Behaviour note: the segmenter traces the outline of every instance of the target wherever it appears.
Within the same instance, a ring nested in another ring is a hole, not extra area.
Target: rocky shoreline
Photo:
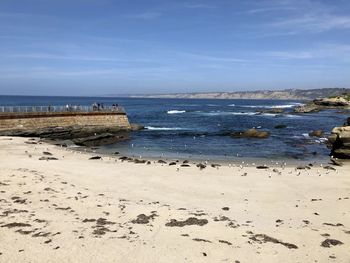
[[[344,124],[344,125],[340,127],[336,127],[332,130],[331,134],[328,139],[331,146],[331,156],[336,158],[345,159],[350,159],[350,116]]]
[[[309,113],[318,112],[324,110],[331,109],[346,110],[350,110],[350,101],[347,99],[343,97],[340,96],[338,97],[331,98],[315,99],[309,102],[304,105],[301,105],[294,108],[294,113]]]
[[[90,126],[83,126],[79,125],[62,127],[50,127],[38,129],[34,129],[24,130],[23,129],[3,131],[0,132],[0,136],[33,137],[38,137],[42,139],[46,139],[51,142],[65,146],[69,144],[73,143],[79,146],[96,146],[110,144],[123,141],[130,139],[130,132],[140,130],[144,128],[142,125],[136,124],[131,124],[131,129],[122,129],[118,127],[109,127],[92,125]]]

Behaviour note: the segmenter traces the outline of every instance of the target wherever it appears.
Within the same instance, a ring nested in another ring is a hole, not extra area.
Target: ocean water
[[[325,144],[326,139],[333,127],[341,125],[349,115],[332,110],[316,113],[297,115],[292,113],[293,107],[300,105],[304,101],[292,100],[226,100],[204,99],[157,99],[123,98],[62,97],[0,96],[0,106],[21,105],[25,106],[50,105],[90,105],[95,102],[111,105],[117,103],[126,109],[130,122],[144,125],[147,129],[131,133],[131,140],[101,147],[96,151],[106,153],[113,153],[117,151],[124,155],[142,157],[189,158],[203,160],[239,160],[243,158],[252,159],[296,159],[303,160],[324,159],[328,158],[329,150]],[[272,133],[268,139],[236,139],[229,136],[229,132],[240,131],[254,127]],[[324,129],[326,138],[310,138],[308,134],[311,130]],[[259,114],[259,110],[267,110],[275,108],[283,108],[286,112],[282,114]],[[275,129],[274,127],[280,124],[288,125],[286,129]]]

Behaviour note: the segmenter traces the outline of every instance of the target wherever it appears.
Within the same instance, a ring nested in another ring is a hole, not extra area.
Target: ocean
[[[18,105],[22,106],[55,105],[91,105],[96,102],[106,105],[119,104],[126,109],[130,122],[144,125],[147,129],[131,133],[131,140],[99,147],[96,152],[107,153],[113,153],[117,151],[122,155],[141,157],[194,159],[203,160],[236,160],[249,159],[284,160],[288,159],[303,160],[324,160],[328,157],[330,150],[325,146],[326,138],[333,127],[341,125],[349,115],[332,110],[298,115],[291,113],[294,107],[303,103],[303,101],[293,100],[233,100],[199,99],[160,99],[93,97],[42,97],[20,96],[0,96],[0,106]],[[270,132],[270,137],[266,139],[233,138],[228,135],[232,132],[245,130],[253,127]],[[324,138],[309,137],[308,132],[320,129],[325,130]],[[285,110],[284,114],[260,113],[259,111],[272,109],[281,108]],[[275,125],[287,125],[285,129],[276,129]]]

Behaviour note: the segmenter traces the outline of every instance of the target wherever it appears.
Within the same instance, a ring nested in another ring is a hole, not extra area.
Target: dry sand
[[[150,165],[125,162],[107,156],[99,160],[89,160],[92,154],[78,153],[45,143],[35,144],[29,138],[18,138],[0,137],[0,262],[297,262],[350,262],[350,165],[332,166],[335,170],[317,166],[307,169],[297,170],[293,167],[261,169],[254,167],[234,167],[224,166],[217,168],[208,167],[201,170],[191,163],[189,167],[154,163]],[[40,157],[54,157],[59,160],[39,160]],[[53,155],[43,155],[44,150]]]

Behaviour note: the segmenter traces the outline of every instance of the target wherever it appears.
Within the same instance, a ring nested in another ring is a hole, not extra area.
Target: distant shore
[[[350,93],[350,88],[325,88],[323,89],[293,89],[271,90],[244,91],[226,92],[204,92],[182,93],[154,94],[149,94],[129,95],[126,97],[135,98],[154,98],[177,99],[244,99],[257,100],[261,99],[288,100],[312,100],[317,98],[321,98],[341,95],[345,93]]]
[[[0,229],[1,243],[0,262],[204,262],[348,262],[350,238],[350,165],[345,162],[343,166],[315,163],[311,165],[292,165],[270,164],[266,167],[258,167],[251,164],[208,166],[202,169],[192,164],[188,166],[171,165],[154,161],[138,164],[106,156],[95,158],[96,154],[79,152],[40,142],[35,139],[16,137],[0,137],[0,190],[1,194]]]

